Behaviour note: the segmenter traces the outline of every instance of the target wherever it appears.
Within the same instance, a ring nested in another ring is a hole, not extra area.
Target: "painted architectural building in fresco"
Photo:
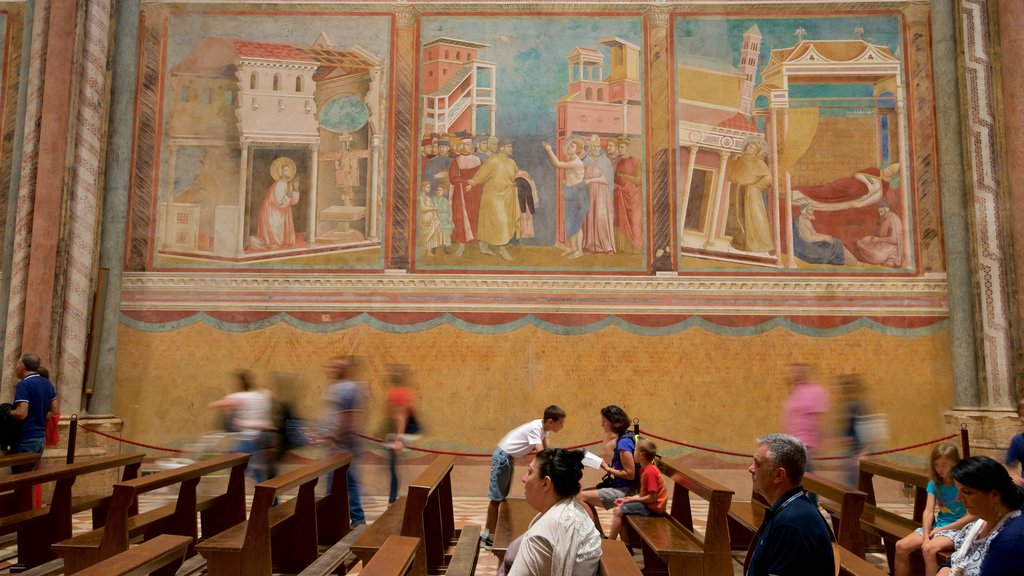
[[[772,50],[754,94],[755,116],[761,119],[770,132],[772,173],[778,176],[774,189],[782,207],[782,229],[792,230],[792,222],[801,202],[812,203],[816,212],[816,228],[850,246],[876,232],[876,203],[883,199],[904,225],[901,231],[903,247],[913,249],[909,219],[910,183],[903,76],[903,66],[888,48],[861,40],[801,40],[791,48]],[[881,168],[890,166],[899,177],[882,179],[875,202],[856,202],[860,198],[870,199],[870,191],[843,181],[856,174],[880,175]],[[788,234],[784,251],[788,268],[796,267],[792,234]],[[839,96],[827,91],[833,86],[857,91]],[[810,190],[818,190],[822,193],[814,196]]]
[[[557,126],[556,149],[563,150],[570,138],[576,136],[586,140],[597,134],[605,148],[609,139],[627,137],[638,142],[641,135],[643,118],[641,72],[642,61],[639,46],[620,38],[603,38],[599,43],[610,48],[610,71],[605,75],[605,56],[600,50],[577,46],[567,57],[568,84],[565,96],[560,99],[556,107]],[[556,200],[556,220],[560,223],[564,214],[563,182],[558,182]],[[556,226],[556,245],[567,245],[564,226]]]
[[[240,261],[286,256],[313,250],[360,247],[379,243],[383,181],[381,153],[385,92],[381,87],[383,68],[381,60],[357,45],[338,50],[323,33],[309,46],[214,37],[207,38],[170,70],[164,195],[158,210],[158,250],[162,253]]]
[[[900,254],[912,246],[908,215],[909,179],[899,172],[907,165],[902,64],[887,47],[857,40],[808,40],[799,28],[794,46],[770,51],[766,60],[761,56],[762,34],[756,23],[744,32],[737,67],[730,62],[684,55],[677,72],[677,124],[680,246],[683,255],[774,267],[796,268],[801,257],[795,222],[803,206],[814,209],[814,230],[803,229],[835,245],[834,266],[871,266],[870,254],[860,261],[842,259],[843,247],[854,250],[859,241],[874,237],[878,229],[878,203],[884,201],[899,222]],[[911,258],[901,256],[893,267],[906,268]]]
[[[764,140],[764,134],[751,117],[753,94],[761,41],[760,32],[755,24],[744,35],[738,68],[727,62],[698,57],[687,57],[679,64],[677,92],[677,115],[678,161],[681,168],[679,203],[680,223],[679,237],[682,253],[696,256],[773,266],[777,264],[779,241],[774,237],[771,250],[766,249],[759,252],[734,248],[732,230],[735,214],[731,209],[736,201],[727,171],[730,157],[742,154],[745,142]],[[766,214],[777,214],[778,206],[770,200],[765,207]]]
[[[442,134],[464,133],[469,134],[495,134],[496,116],[495,96],[496,84],[495,64],[477,59],[479,51],[489,45],[455,38],[440,37],[423,45],[422,79],[423,85],[423,132]]]

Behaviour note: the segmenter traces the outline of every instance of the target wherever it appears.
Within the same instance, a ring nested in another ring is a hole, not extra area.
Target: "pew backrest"
[[[122,479],[137,477],[144,455],[140,453],[132,453],[98,457],[69,464],[57,464],[46,468],[16,474],[0,478],[0,493],[9,493],[0,499],[4,512],[0,513],[0,534],[17,532],[19,563],[29,567],[35,567],[55,559],[57,554],[50,547],[55,543],[72,536],[72,514],[92,509],[94,525],[102,523],[103,511],[112,498],[109,494],[73,496],[73,488],[78,476],[123,467]],[[54,482],[53,493],[49,504],[39,509],[32,509],[32,485]]]
[[[839,525],[835,531],[839,545],[849,550],[863,559],[865,552],[865,543],[860,524],[860,520],[865,506],[866,494],[813,473],[806,473],[803,479],[803,485],[806,490],[815,494],[822,498],[835,502],[840,506]]]
[[[873,479],[878,476],[896,481],[913,487],[914,493],[914,507],[912,517],[918,523],[922,522],[927,500],[927,487],[929,480],[928,476],[919,470],[871,458],[863,458],[859,464],[858,489],[866,494],[866,503],[873,505],[877,505],[876,493]]]

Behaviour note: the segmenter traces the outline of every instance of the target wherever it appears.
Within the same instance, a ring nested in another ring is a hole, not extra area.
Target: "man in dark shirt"
[[[36,354],[26,353],[20,359],[15,371],[20,380],[16,386],[13,408],[10,412],[10,418],[22,422],[17,444],[12,453],[43,453],[45,439],[46,419],[50,412],[57,413],[59,409],[54,387],[48,379],[39,374],[40,360]]]
[[[780,434],[771,434],[758,439],[750,470],[754,490],[773,504],[766,513],[764,521],[753,542],[748,561],[746,576],[832,576],[835,572],[831,535],[817,507],[808,500],[801,486],[802,477],[806,468],[807,454],[805,447],[796,437]]]

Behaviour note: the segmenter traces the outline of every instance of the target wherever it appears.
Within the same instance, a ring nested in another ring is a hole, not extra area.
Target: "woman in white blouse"
[[[556,448],[541,451],[530,464],[528,474],[523,478],[527,502],[539,512],[524,535],[510,546],[506,561],[499,573],[511,576],[593,576],[597,575],[601,554],[601,538],[589,514],[575,498],[581,487],[583,451]]]

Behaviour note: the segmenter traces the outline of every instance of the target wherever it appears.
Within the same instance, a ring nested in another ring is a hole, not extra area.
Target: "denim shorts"
[[[646,504],[639,502],[626,502],[621,507],[622,513],[625,515],[652,516],[656,515]]]
[[[496,448],[492,455],[492,463],[490,472],[489,487],[489,500],[493,502],[501,502],[505,500],[510,490],[512,478],[514,470],[514,459],[506,452],[500,448]]]

